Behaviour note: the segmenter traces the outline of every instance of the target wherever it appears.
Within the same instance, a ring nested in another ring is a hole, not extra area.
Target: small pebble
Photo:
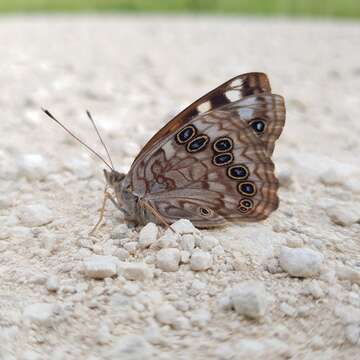
[[[357,324],[350,324],[345,327],[345,338],[353,345],[360,345],[360,326]]]
[[[40,154],[26,154],[17,158],[16,162],[18,167],[18,171],[20,176],[24,176],[30,181],[41,180],[45,178],[49,173],[50,165],[44,157]]]
[[[199,239],[198,244],[199,248],[200,248],[205,251],[210,251],[219,244],[219,243],[218,239],[213,236],[212,236],[206,235],[208,236],[203,236],[203,237]]]
[[[129,257],[129,253],[126,249],[120,248],[118,248],[114,251],[113,256],[114,256],[118,258],[118,259],[122,261],[127,259]]]
[[[126,224],[119,224],[114,227],[111,232],[111,238],[114,239],[122,239],[128,237],[129,233],[129,229]]]
[[[127,280],[142,281],[153,278],[153,270],[144,263],[138,262],[119,262],[118,268],[119,272],[120,275],[124,276]]]
[[[360,208],[358,207],[355,208],[350,206],[342,205],[336,205],[327,209],[327,213],[330,218],[334,224],[340,225],[346,227],[346,226],[350,226],[355,223],[360,221]]]
[[[27,306],[24,310],[23,316],[26,320],[39,325],[48,326],[52,325],[53,318],[59,311],[59,307],[57,304],[41,303],[35,303]]]
[[[286,315],[290,317],[296,317],[297,315],[297,310],[292,306],[284,302],[280,304],[280,310]]]
[[[158,233],[158,229],[155,223],[148,223],[147,225],[142,228],[139,234],[139,247],[143,249],[144,249],[151,246],[157,239]]]
[[[245,282],[232,290],[230,296],[232,304],[238,314],[243,315],[247,317],[255,319],[259,319],[265,315],[267,308],[269,300],[263,284],[259,282]]]
[[[190,320],[192,325],[197,327],[200,328],[206,328],[206,327],[211,319],[211,315],[209,311],[205,309],[201,309],[194,311],[191,315]]]
[[[212,258],[211,254],[208,253],[201,250],[196,250],[192,253],[190,261],[190,266],[191,270],[196,271],[204,271],[212,267]]]
[[[179,314],[175,307],[170,304],[166,303],[163,303],[155,312],[155,317],[158,322],[164,325],[173,325],[176,320],[179,316]]]
[[[197,230],[189,220],[185,219],[180,219],[171,225],[171,228],[176,232],[182,235],[185,234],[197,234],[201,233]]]
[[[130,241],[130,242],[125,243],[123,246],[126,251],[128,251],[129,254],[135,254],[138,247],[138,242],[134,241]]]
[[[318,275],[320,273],[323,260],[323,255],[316,251],[306,248],[291,248],[283,246],[281,249],[279,259],[279,263],[282,269],[292,276],[297,277],[310,277]]]
[[[184,264],[186,264],[190,262],[190,253],[187,251],[181,251],[180,254],[180,260],[181,258],[180,262]]]
[[[337,277],[341,280],[347,280],[354,284],[356,284],[360,285],[360,271],[358,271],[347,266],[340,266],[336,267],[336,273]]]
[[[127,283],[123,286],[123,290],[126,295],[130,296],[134,296],[139,293],[140,289],[140,287],[135,283]]]
[[[178,270],[179,268],[180,258],[181,260],[180,252],[178,249],[174,248],[164,248],[166,249],[162,249],[157,253],[156,260],[156,266],[162,270],[166,272],[173,272]]]
[[[178,243],[177,245],[178,236],[180,235],[174,233],[170,230],[171,231],[166,231],[163,236],[162,236],[155,242],[151,245],[151,249],[173,248],[177,247]]]
[[[54,275],[52,275],[47,278],[46,285],[47,290],[51,292],[55,292],[58,291],[60,284],[59,286],[59,281],[57,277]]]
[[[117,258],[113,256],[106,256],[94,255],[84,260],[85,275],[91,278],[98,279],[102,279],[113,276],[117,274]]]
[[[96,342],[101,345],[103,345],[107,344],[111,342],[111,335],[110,330],[108,324],[104,321],[102,321],[99,326],[98,329],[96,337]]]
[[[324,297],[324,292],[320,286],[318,281],[314,280],[311,281],[311,282],[307,284],[304,290],[305,290],[305,294],[309,294],[310,295],[315,299],[319,299],[323,297]]]
[[[132,335],[127,335],[117,336],[114,340],[114,344],[112,348],[105,357],[105,359],[110,360],[120,359],[123,360],[134,360],[153,359],[154,354],[154,350],[152,346],[146,341],[144,337],[137,335],[130,334]]]
[[[35,227],[45,225],[50,223],[54,220],[54,216],[51,210],[47,206],[40,204],[34,204],[32,205],[25,205],[18,208],[17,215],[24,226]]]
[[[181,249],[189,252],[190,253],[192,252],[195,246],[195,238],[193,234],[186,234],[180,237],[179,244]]]

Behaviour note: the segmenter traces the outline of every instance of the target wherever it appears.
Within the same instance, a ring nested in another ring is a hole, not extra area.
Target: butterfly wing
[[[242,97],[238,89],[237,100],[232,93],[234,100],[212,109],[207,110],[176,127],[175,131],[167,133],[139,156],[129,174],[134,191],[154,208],[169,224],[181,218],[189,218],[196,226],[205,227],[223,224],[229,221],[257,221],[266,218],[278,205],[277,191],[278,182],[274,174],[274,166],[270,158],[276,140],[280,134],[285,120],[285,110],[283,97],[269,93],[262,93]],[[264,126],[252,125],[260,119],[265,122]]]
[[[177,115],[155,134],[145,145],[135,159],[134,164],[151,148],[158,144],[163,142],[162,140],[179,129],[195,117],[209,110],[214,110],[224,105],[232,103],[231,97],[225,94],[232,95],[237,91],[238,99],[248,96],[272,91],[266,74],[258,72],[253,72],[236,76],[214,89],[197,100]]]

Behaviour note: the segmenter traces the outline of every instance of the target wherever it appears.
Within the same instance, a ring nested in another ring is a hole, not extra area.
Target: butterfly
[[[128,173],[124,174],[115,170],[107,149],[89,113],[88,114],[110,159],[110,164],[97,154],[110,169],[104,171],[107,187],[112,189],[114,196],[106,189],[104,203],[109,199],[124,213],[126,220],[138,224],[150,222],[167,225],[183,218],[188,219],[198,228],[207,228],[240,221],[259,221],[265,219],[278,207],[279,201],[277,194],[279,184],[274,172],[274,164],[271,159],[275,143],[283,129],[285,121],[285,106],[283,96],[272,94],[269,81],[265,73],[253,72],[237,76],[222,84],[197,100],[176,116],[155,134],[145,145],[135,159]],[[48,110],[44,110],[46,114],[59,123]],[[75,136],[83,145],[88,146]]]

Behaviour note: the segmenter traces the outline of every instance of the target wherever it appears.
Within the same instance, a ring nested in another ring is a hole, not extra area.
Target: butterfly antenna
[[[86,112],[88,117],[90,120],[97,134],[99,139],[103,146],[106,152],[108,158],[110,162],[112,168],[114,168],[114,166],[109,152],[107,147],[104,142],[94,121],[89,111],[87,110]]]
[[[42,111],[50,118],[60,126],[69,134],[74,138],[92,153],[96,156],[101,160],[102,160],[107,167],[112,171],[114,170],[111,162],[111,166],[104,158],[78,137],[73,133],[64,125],[58,120],[47,110],[43,108],[42,107]]]

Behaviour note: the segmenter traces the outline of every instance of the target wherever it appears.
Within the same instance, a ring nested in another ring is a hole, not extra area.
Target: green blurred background
[[[255,15],[305,16],[330,17],[337,17],[360,18],[360,0],[0,0],[0,12],[10,13],[19,12],[78,11],[76,12],[103,11],[151,12],[198,13],[234,14]]]

